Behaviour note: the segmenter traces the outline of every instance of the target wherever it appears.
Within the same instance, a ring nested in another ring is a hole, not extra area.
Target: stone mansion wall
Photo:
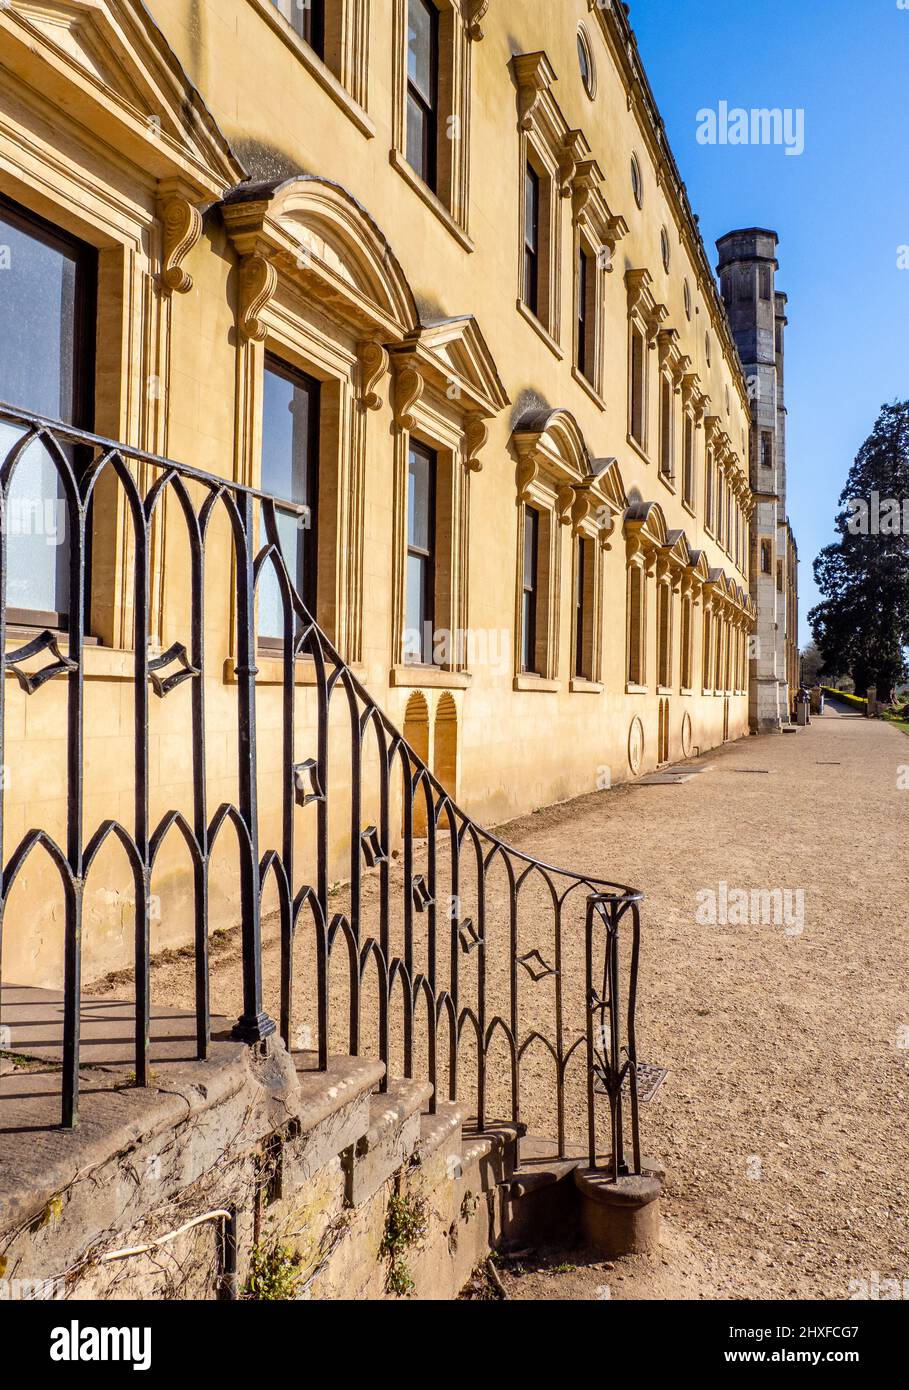
[[[11,0],[0,7],[0,244],[13,247],[0,295],[19,293],[16,341],[75,373],[80,385],[66,396],[51,366],[16,375],[8,336],[0,351],[0,399],[277,494],[310,510],[308,526],[282,534],[306,603],[362,681],[469,813],[493,823],[628,779],[749,732],[749,646],[757,615],[749,568],[755,498],[748,466],[751,401],[729,322],[622,7],[518,0],[205,0]],[[130,535],[126,502],[110,490],[95,505],[91,571],[86,823],[133,813]],[[33,698],[7,681],[5,855],[35,823],[59,833],[65,814],[66,683],[52,682]],[[212,805],[236,795],[235,629],[228,527],[212,530],[206,575],[206,691]],[[258,675],[259,799],[264,841],[280,832],[280,612],[269,576],[260,585]],[[59,982],[60,907],[38,868],[6,917],[4,977],[47,986]],[[190,550],[173,507],[158,527],[151,564],[155,644],[186,642]],[[130,959],[129,876],[111,848],[84,932],[85,975],[98,975]],[[150,716],[151,798],[157,807],[191,806],[186,706],[179,691]],[[47,331],[14,274],[41,251],[75,284],[71,321]],[[24,563],[10,571],[10,645],[54,624],[56,589]],[[189,868],[177,851],[162,869],[156,947],[186,940]],[[238,903],[229,862],[211,879],[213,917],[232,925]],[[300,743],[312,725],[306,663],[299,663]],[[340,821],[334,835],[341,863],[350,829]]]

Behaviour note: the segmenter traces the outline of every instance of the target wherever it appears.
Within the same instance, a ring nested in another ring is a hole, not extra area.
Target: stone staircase
[[[381,1298],[390,1296],[387,1222],[393,1197],[415,1217],[419,1235],[400,1256],[412,1297],[454,1298],[489,1252],[510,1242],[569,1237],[576,1226],[573,1172],[584,1156],[554,1162],[550,1143],[523,1138],[521,1167],[517,1167],[518,1129],[512,1124],[491,1125],[480,1134],[459,1105],[444,1101],[430,1114],[431,1087],[423,1081],[390,1078],[384,1091],[382,1062],[337,1056],[320,1072],[314,1052],[288,1053],[274,1037],[257,1049],[231,1041],[226,1023],[215,1034],[209,1059],[194,1060],[192,1017],[159,1007],[153,1013],[151,1085],[137,1089],[130,1066],[131,1005],[97,998],[83,1000],[83,1106],[79,1127],[65,1131],[52,1122],[62,1046],[62,996],[50,991],[4,988],[2,1015],[5,1027],[0,1103],[0,1274],[23,1283],[51,1281],[65,1298],[150,1297],[228,1297],[243,1290],[252,1251],[286,1250],[297,1263],[299,1295],[314,1298]]]

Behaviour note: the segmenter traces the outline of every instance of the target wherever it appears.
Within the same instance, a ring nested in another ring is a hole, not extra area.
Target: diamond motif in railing
[[[296,804],[302,808],[314,802],[324,801],[325,797],[320,778],[317,761],[312,758],[294,766],[294,790]]]
[[[435,900],[430,891],[424,875],[417,875],[412,882],[412,901],[417,912],[422,913],[426,912],[428,908],[434,904]]]
[[[546,962],[539,951],[535,949],[524,956],[518,958],[518,963],[522,965],[534,981],[538,982],[547,977],[557,975],[558,971]]]
[[[387,856],[382,846],[377,826],[369,826],[361,834],[361,846],[365,861],[368,867],[373,868],[387,860]]]
[[[472,919],[468,918],[464,922],[459,931],[459,938],[464,955],[470,955],[483,943],[485,938],[477,931]]]
[[[6,663],[8,668],[13,670],[22,689],[29,695],[34,693],[49,681],[60,675],[66,675],[78,669],[78,664],[62,653],[53,632],[46,630],[34,640],[11,654]],[[57,660],[36,672],[31,673],[18,669],[22,663],[47,651]]]
[[[190,663],[184,644],[176,643],[160,656],[149,662],[148,667],[150,681],[157,696],[163,699],[174,689],[185,681],[199,675],[199,669]],[[164,679],[158,674],[166,669],[174,662],[179,662],[180,669]]]

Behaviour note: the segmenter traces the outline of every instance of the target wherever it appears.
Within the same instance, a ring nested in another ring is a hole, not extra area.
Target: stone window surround
[[[691,442],[691,495],[685,495],[685,460],[683,452],[682,467],[682,505],[695,517],[697,513],[698,489],[698,441],[703,432],[703,421],[709,405],[709,398],[700,390],[700,379],[696,372],[688,371],[683,374],[682,384],[683,450],[685,437],[685,421],[690,420],[692,425]]]
[[[557,450],[548,445],[545,428],[513,436],[518,459],[517,488],[516,574],[514,630],[514,690],[559,691],[562,540],[560,525],[570,523],[570,507],[573,500],[569,471],[563,468]],[[528,673],[522,669],[523,623],[523,579],[525,516],[527,507],[533,507],[540,515],[537,567],[536,670]]]
[[[557,478],[539,469],[534,461],[528,461],[519,471],[517,518],[517,570],[514,655],[515,671],[514,690],[559,690],[561,589],[562,543],[561,525],[568,521],[564,490]],[[537,566],[536,671],[526,673],[522,668],[523,609],[522,597],[525,515],[527,507],[533,507],[540,515]]]
[[[627,594],[626,599],[626,636],[625,685],[626,693],[647,693],[648,658],[648,579],[652,571],[649,567],[648,559],[642,548],[635,549],[630,541],[626,573]],[[633,630],[633,616],[632,587],[635,582],[640,583],[640,608],[637,632]]]
[[[355,344],[315,331],[307,316],[304,296],[280,278],[271,301],[262,311],[263,338],[247,344],[248,361],[243,375],[245,402],[238,414],[251,428],[241,444],[243,479],[250,486],[261,487],[261,450],[265,357],[267,353],[316,379],[321,383],[319,434],[319,535],[316,621],[336,644],[359,654],[359,644],[350,632],[350,594],[345,592],[346,573],[338,559],[355,539],[345,534],[345,512],[356,510],[357,504],[345,508],[345,493],[361,470],[356,461],[363,454],[356,441],[360,421],[365,422],[363,403],[355,398],[360,355]],[[344,469],[345,456],[353,463],[350,474]],[[259,534],[258,545],[264,544],[264,536]]]
[[[489,0],[431,0],[439,10],[439,88],[437,189],[431,189],[411,167],[406,158],[408,0],[391,0],[393,59],[392,84],[392,143],[388,160],[466,251],[473,251],[474,244],[470,237],[470,188],[472,73],[472,46],[484,37],[482,23],[488,10]]]
[[[376,225],[344,189],[328,180],[303,175],[279,183],[239,188],[222,204],[222,216],[239,259],[237,477],[255,485],[260,468],[263,365],[266,346],[330,385],[323,395],[321,476],[329,485],[320,491],[320,543],[318,620],[351,665],[361,663],[363,650],[364,518],[368,417],[386,406],[380,387],[392,369],[390,401],[394,447],[392,566],[392,685],[433,684],[446,669],[404,665],[407,469],[411,431],[438,451],[446,484],[438,498],[442,523],[436,622],[454,635],[466,630],[469,474],[482,468],[479,456],[488,438],[485,422],[510,404],[487,346],[472,315],[423,325],[401,268]],[[456,688],[470,681],[455,659],[449,682]],[[350,279],[337,273],[337,260],[350,269]]]
[[[628,416],[627,443],[650,464],[651,419],[649,351],[656,350],[660,330],[668,315],[668,308],[656,301],[652,291],[653,278],[647,269],[628,270],[625,277],[628,303]],[[644,345],[642,417],[644,440],[635,439],[633,427],[633,399],[634,393],[632,344],[634,331],[641,335]]]
[[[578,624],[573,620],[571,629],[570,672],[570,691],[600,693],[604,687],[599,679],[598,640],[601,624],[600,566],[598,562],[596,536],[582,529],[575,533],[572,549],[572,566],[571,593],[576,604],[579,582],[579,569],[581,557],[581,547],[585,546],[583,605],[582,609],[583,629],[581,636],[582,652],[578,651]],[[578,672],[578,656],[583,656],[583,670]],[[576,609],[573,609],[573,618],[577,616]]]
[[[572,507],[571,524],[573,541],[572,552],[572,594],[576,595],[580,544],[587,544],[585,571],[585,654],[588,674],[582,677],[577,675],[577,637],[576,624],[572,624],[570,663],[570,689],[577,693],[602,693],[604,686],[604,625],[606,572],[604,562],[612,527],[602,525],[602,500],[589,488],[575,488],[575,500]]]
[[[605,276],[614,272],[613,259],[617,245],[628,233],[628,227],[623,217],[612,214],[601,191],[604,176],[595,159],[588,157],[577,162],[571,182],[573,245],[574,322],[577,322],[580,253],[582,249],[590,256],[593,285],[592,321],[588,326],[592,351],[586,373],[581,373],[577,360],[577,344],[573,341],[574,377],[594,398],[600,409],[605,409]]]
[[[369,42],[370,34],[370,0],[325,0],[325,58],[324,62],[294,29],[273,0],[249,0],[250,4],[295,54],[316,82],[367,138],[373,138],[377,130],[368,113]]]
[[[388,370],[388,344],[399,342],[416,319],[416,308],[403,274],[381,235],[345,191],[324,180],[303,176],[278,183],[237,188],[222,204],[221,214],[238,261],[237,330],[236,479],[254,487],[260,479],[265,349],[303,369],[323,383],[320,431],[320,532],[317,619],[352,666],[361,663],[363,647],[363,515],[369,415],[385,405],[379,387]],[[332,253],[347,258],[360,276],[371,275],[368,286],[342,279],[332,265]],[[273,671],[263,659],[261,681],[281,676]]]
[[[656,636],[657,640],[656,661],[657,695],[667,695],[673,693],[674,686],[673,671],[675,652],[675,624],[674,583],[668,558],[662,556],[657,560],[656,573]],[[665,599],[667,624],[665,635],[665,652],[663,648],[663,634],[660,630],[660,608]],[[660,679],[663,674],[668,678],[664,681]]]
[[[684,604],[690,603],[687,638],[688,646],[687,659],[689,682],[693,681],[693,641],[695,613],[699,602],[700,591],[708,573],[703,555],[691,550],[683,533],[674,531],[668,533],[657,553],[656,570],[658,593],[661,586],[667,586],[669,594],[668,618],[669,622],[668,682],[658,684],[658,694],[671,695],[676,687],[676,638],[677,624],[679,635],[678,666],[678,685],[681,693],[692,693],[692,685],[684,682],[686,654],[682,649],[681,642],[684,629],[682,618]],[[657,657],[659,677],[660,654],[659,647],[660,634],[657,630]]]
[[[603,676],[604,553],[610,549],[610,539],[626,505],[624,488],[615,462],[596,475],[588,449],[574,416],[565,410],[533,411],[518,423],[512,436],[512,451],[517,460],[517,513],[514,635],[515,690],[560,690],[560,662],[561,573],[563,558],[562,527],[570,528],[572,543],[570,564],[572,583],[576,582],[577,540],[582,537],[591,543],[593,564],[590,580],[593,600],[591,666],[592,680],[582,680],[570,675],[569,688],[576,692],[601,693]],[[541,513],[539,583],[537,619],[537,674],[521,672],[524,510],[531,505]],[[572,634],[570,661],[574,672],[574,638]]]
[[[518,312],[533,325],[542,327],[544,339],[557,356],[561,356],[562,211],[560,199],[578,195],[578,218],[584,220],[590,198],[603,176],[591,157],[591,149],[582,131],[570,129],[551,90],[557,76],[546,54],[541,51],[514,55],[512,67],[517,87],[519,143],[518,186],[521,191],[518,209]],[[529,162],[541,179],[540,220],[540,288],[538,308],[535,316],[525,302],[524,267],[524,173]]]
[[[716,646],[715,657],[714,684],[714,696],[719,695],[725,692],[724,668],[726,653],[726,623],[724,613],[720,609],[715,615],[715,642]]]
[[[4,53],[4,80],[13,81],[24,122],[36,108],[43,125],[50,103],[45,88],[48,63],[65,74],[79,122],[68,107],[59,110],[59,143],[50,159],[12,136],[0,133],[5,195],[98,251],[97,326],[94,396],[94,431],[156,455],[167,455],[173,296],[190,292],[194,280],[184,265],[202,235],[202,210],[245,174],[218,130],[187,130],[182,112],[193,102],[192,88],[175,59],[167,57],[154,122],[143,118],[146,98],[138,92],[127,97],[97,85],[94,50],[87,46],[84,64],[23,13],[0,6],[0,38]],[[85,646],[86,668],[117,679],[117,654],[134,648],[132,521],[123,490],[109,472],[95,490],[90,630],[98,643]],[[152,529],[149,560],[150,630],[155,640],[164,644],[165,605],[164,538],[169,497],[160,498]],[[102,50],[108,38],[106,15],[98,12],[85,39]],[[138,61],[147,42],[149,64],[154,40],[139,28],[135,38]],[[92,149],[92,174],[83,173],[85,147]]]
[[[539,515],[537,566],[537,593],[535,671],[526,671],[522,669],[523,610],[519,607],[515,624],[515,673],[513,688],[517,691],[555,692],[563,688],[559,674],[561,566],[562,552],[557,489],[544,479],[536,479],[525,488],[517,509],[521,560],[523,562],[525,518],[528,507],[532,507]]]
[[[718,533],[718,475],[722,450],[722,432],[718,417],[710,415],[705,418],[705,436],[706,440],[705,461],[704,526],[708,534],[716,540]]]
[[[419,327],[391,350],[394,457],[391,640],[393,662],[390,684],[405,687],[446,685],[450,688],[466,688],[472,678],[467,669],[468,652],[459,636],[468,632],[470,495],[472,475],[483,470],[481,455],[489,437],[487,422],[508,406],[509,401],[475,320],[470,317]],[[452,634],[446,660],[439,667],[403,663],[406,585],[408,463],[411,435],[436,451],[439,465],[436,494],[436,629]]]
[[[715,535],[718,543],[722,549],[728,551],[728,538],[726,532],[727,506],[727,499],[728,491],[727,487],[725,457],[721,454],[717,455],[716,485],[716,514]]]
[[[410,348],[392,352],[394,435],[393,564],[391,628],[391,684],[404,686],[433,685],[440,674],[455,689],[470,683],[465,650],[453,637],[468,628],[467,597],[467,556],[470,472],[476,465],[465,452],[465,421],[461,412],[450,410],[445,394]],[[403,662],[406,609],[407,498],[407,469],[412,438],[434,450],[437,458],[436,495],[436,562],[434,621],[436,630],[450,632],[453,638],[446,661],[435,667]],[[485,443],[485,426],[479,426]]]
[[[693,582],[689,576],[684,576],[681,586],[680,612],[679,675],[679,693],[683,695],[693,695],[694,683],[694,640],[696,601]]]
[[[707,695],[714,694],[711,679],[715,650],[715,641],[713,627],[714,617],[712,603],[705,601],[703,609],[702,634],[702,694]]]
[[[661,479],[672,491],[676,491],[679,429],[679,411],[676,405],[677,398],[682,399],[683,385],[691,365],[690,359],[680,351],[678,330],[666,327],[657,334],[658,358],[658,377],[660,384],[658,411],[660,425],[658,471]],[[663,470],[664,449],[663,422],[663,384],[669,387],[669,439],[668,444],[669,470]]]

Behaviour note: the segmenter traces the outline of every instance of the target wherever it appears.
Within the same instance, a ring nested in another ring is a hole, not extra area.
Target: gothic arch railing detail
[[[480,1127],[503,1120],[557,1137],[560,1153],[581,1142],[618,1172],[640,1171],[635,1018],[642,896],[626,886],[567,872],[514,849],[471,819],[387,717],[305,607],[284,561],[274,498],[214,475],[0,405],[0,424],[16,435],[0,465],[0,764],[5,764],[7,672],[19,683],[16,698],[38,701],[53,682],[66,682],[65,765],[60,768],[61,824],[31,826],[13,842],[3,831],[5,778],[0,785],[0,979],[8,904],[24,867],[39,849],[61,883],[64,905],[62,1124],[74,1124],[79,1098],[81,969],[86,887],[107,845],[121,852],[134,890],[135,1083],[149,1084],[153,874],[173,846],[185,851],[192,906],[185,937],[193,942],[196,1052],[204,1060],[211,1041],[211,904],[218,874],[233,873],[238,888],[243,1005],[232,1036],[253,1045],[278,1032],[288,1048],[311,1050],[324,1070],[331,1052],[376,1054],[392,1075],[418,1076],[432,1083],[432,1108],[445,1098],[461,1102]],[[132,817],[117,800],[97,824],[88,823],[86,786],[86,651],[93,495],[105,474],[113,474],[122,496],[133,640],[128,678],[132,693]],[[26,638],[7,630],[8,510],[18,468],[30,450],[42,450],[58,474],[68,550],[69,597],[64,629]],[[149,731],[160,709],[184,700],[188,795],[182,804],[162,808],[150,758]],[[257,592],[266,571],[277,584],[285,629],[276,652],[281,684],[269,688],[269,727],[262,728],[256,633]],[[209,705],[229,690],[234,703],[231,718],[235,795],[210,806]],[[167,647],[153,630],[153,565],[164,563],[155,526],[168,502],[167,544],[185,547],[187,584],[166,586]],[[234,648],[231,686],[205,641],[212,586],[230,582]],[[258,764],[267,746],[268,771]]]

